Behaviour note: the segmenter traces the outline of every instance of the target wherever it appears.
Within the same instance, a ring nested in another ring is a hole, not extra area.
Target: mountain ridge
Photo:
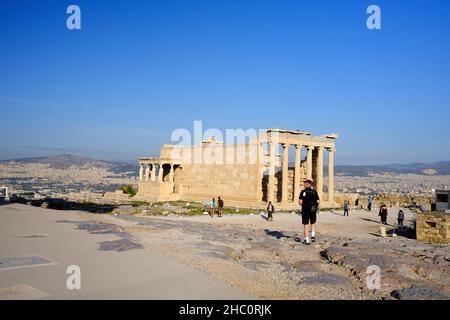
[[[375,165],[335,165],[335,171],[337,174],[351,176],[366,176],[370,173],[380,173],[403,174],[435,175],[450,175],[450,161],[438,161],[440,162],[426,163],[418,162],[407,164],[397,164]]]
[[[430,163],[416,162],[408,164],[394,164],[372,165],[335,165],[335,175],[354,176],[367,176],[371,173],[375,173],[406,174],[410,173],[422,175],[450,175],[450,161],[440,161]],[[51,168],[60,169],[66,169],[72,166],[91,167],[100,167],[110,169],[115,172],[131,171],[138,172],[138,166],[128,162],[99,160],[77,155],[67,154],[60,154],[58,155],[36,157],[29,157],[14,159],[0,160],[0,163],[14,162],[19,163],[40,163],[49,164]],[[324,171],[327,172],[327,165]]]
[[[115,173],[132,172],[137,172],[136,165],[124,162],[117,161],[113,161],[99,160],[77,155],[67,154],[61,154],[57,155],[46,156],[32,157],[28,157],[4,160],[0,160],[0,163],[5,163],[12,162],[24,164],[35,163],[48,164],[51,168],[58,169],[67,169],[73,166],[88,168],[91,167],[95,167],[108,169]]]

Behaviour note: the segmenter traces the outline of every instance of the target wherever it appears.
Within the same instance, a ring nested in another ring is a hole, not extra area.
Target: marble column
[[[268,191],[267,198],[269,202],[270,200],[273,204],[274,202],[274,192],[275,172],[275,144],[271,142],[269,142],[269,169],[268,184],[267,193]]]
[[[294,192],[293,199],[294,203],[298,198],[301,190],[300,184],[301,184],[300,178],[301,162],[301,151],[302,145],[295,144],[295,161],[294,182]]]
[[[334,202],[334,155],[335,149],[333,148],[329,148],[328,151],[328,201],[330,202]]]
[[[307,179],[312,179],[312,162],[313,154],[312,156],[313,146],[307,146],[307,162],[306,166],[307,172]]]
[[[149,180],[150,172],[150,164],[145,164],[145,181],[148,181]]]
[[[138,164],[140,165],[139,174],[139,180],[142,181],[143,179],[143,174],[144,172],[143,165],[142,163]]]
[[[288,158],[289,144],[285,143],[282,144],[283,149],[282,168],[282,202],[285,202],[284,203],[288,201],[288,181],[289,177],[288,166]]]
[[[164,181],[163,180],[163,174],[164,170],[163,169],[163,165],[161,164],[159,164],[158,180],[160,182]]]
[[[172,164],[170,164],[169,178],[169,182],[174,182],[174,165]]]
[[[317,148],[316,146],[318,153],[317,157],[316,176],[316,190],[318,194],[321,201],[323,201],[322,197],[323,193],[323,147],[319,146]]]
[[[156,166],[153,162],[151,165],[150,178],[151,181],[155,181],[156,179]]]
[[[256,201],[258,202],[262,201],[263,190],[262,189],[262,180],[264,173],[264,166],[263,159],[264,151],[263,147],[260,142],[257,145],[257,172],[256,191]]]

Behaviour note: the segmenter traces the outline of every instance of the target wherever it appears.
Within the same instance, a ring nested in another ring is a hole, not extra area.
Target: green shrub
[[[127,184],[127,185],[121,187],[121,191],[122,190],[124,194],[127,194],[131,196],[135,196],[137,192],[134,190],[132,185],[131,184]]]

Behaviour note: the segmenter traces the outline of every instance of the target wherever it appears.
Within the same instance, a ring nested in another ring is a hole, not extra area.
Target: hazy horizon
[[[101,158],[82,153],[74,153],[66,152],[64,153],[58,153],[36,154],[32,154],[24,156],[17,157],[11,158],[0,157],[0,161],[8,161],[31,158],[42,158],[54,156],[76,156],[88,158],[94,160],[113,162],[119,162],[132,164],[134,163],[138,164],[138,157],[132,158],[113,158],[115,157],[107,158]],[[445,160],[429,162],[402,162],[380,163],[376,164],[372,163],[335,163],[335,166],[379,166],[400,165],[423,164],[430,164],[444,162],[450,162],[450,160]],[[289,164],[290,166],[295,163],[290,159]],[[327,167],[327,163],[324,163],[324,167]],[[147,156],[154,156],[152,155],[144,155]]]

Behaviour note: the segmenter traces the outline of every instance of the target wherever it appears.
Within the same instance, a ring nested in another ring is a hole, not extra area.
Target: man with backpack
[[[346,200],[344,203],[344,216],[349,216],[349,202]]]
[[[218,198],[218,217],[222,217],[222,210],[224,205],[224,201],[222,200],[220,196]]]
[[[403,224],[405,217],[403,210],[400,209],[398,213],[398,217],[397,219],[398,221],[398,225],[401,229],[403,226]]]
[[[267,212],[268,216],[267,219],[269,221],[273,221],[273,213],[275,210],[274,206],[270,200],[267,207]]]
[[[302,190],[299,197],[299,203],[301,206],[301,210],[302,222],[304,229],[304,239],[303,244],[310,245],[309,231],[311,234],[311,241],[315,243],[315,225],[317,217],[317,212],[320,200],[317,191],[312,188],[313,181],[307,178],[304,182],[305,189]]]

